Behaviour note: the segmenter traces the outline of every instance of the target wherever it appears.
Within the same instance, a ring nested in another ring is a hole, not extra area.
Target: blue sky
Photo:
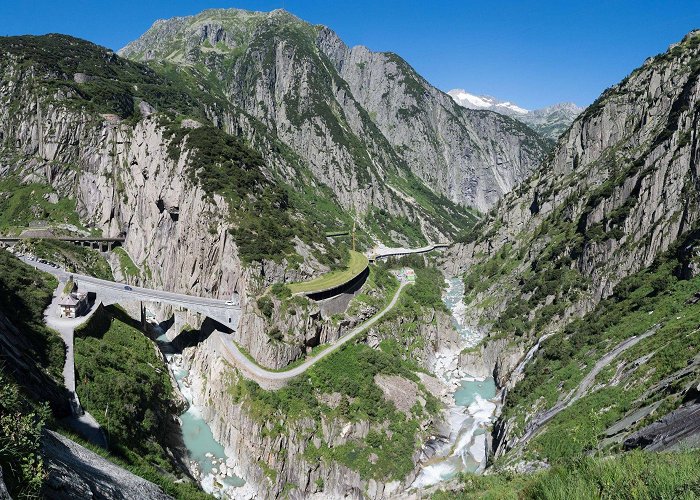
[[[558,0],[405,1],[255,0],[138,0],[0,0],[0,35],[59,32],[81,37],[117,49],[144,32],[156,19],[196,13],[208,7],[233,7],[266,11],[283,7],[311,23],[331,26],[349,45],[362,44],[374,50],[393,51],[402,56],[433,84],[443,90],[459,87],[478,94],[487,93],[532,109],[564,100],[589,105],[604,89],[620,80],[647,57],[661,52],[693,28],[700,28],[700,0],[586,0]]]

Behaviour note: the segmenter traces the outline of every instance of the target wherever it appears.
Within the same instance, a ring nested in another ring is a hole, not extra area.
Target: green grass
[[[42,239],[28,239],[21,242],[26,250],[39,257],[55,263],[64,268],[70,272],[87,275],[102,279],[113,280],[111,269],[109,264],[99,251],[89,248],[76,245],[72,243],[58,240]]]
[[[0,234],[18,234],[32,222],[39,220],[49,223],[67,223],[82,227],[76,212],[76,204],[75,200],[63,197],[59,197],[58,203],[52,204],[44,197],[54,192],[50,186],[36,183],[22,184],[19,179],[13,176],[0,179]]]
[[[39,498],[43,481],[47,472],[40,451],[40,438],[42,430],[49,415],[49,409],[45,406],[39,406],[23,397],[20,387],[11,378],[6,376],[0,364],[0,468],[3,474],[3,481],[13,498]]]
[[[408,245],[413,246],[424,246],[427,242],[419,223],[403,216],[393,215],[381,208],[372,208],[366,215],[365,220],[371,232],[378,237],[385,243],[391,245],[402,245],[401,241],[391,237],[390,233],[395,232],[403,236]]]
[[[107,433],[111,451],[133,466],[151,465],[174,474],[178,471],[168,458],[164,445],[167,441],[168,422],[174,409],[171,405],[172,390],[167,368],[160,357],[156,353],[152,342],[138,329],[138,323],[129,318],[120,308],[110,306],[94,313],[88,322],[76,330],[75,346],[76,388],[84,408],[93,415]]]
[[[439,492],[432,496],[433,500],[471,499],[492,500],[596,500],[602,498],[608,500],[643,500],[650,499],[687,500],[700,498],[700,476],[697,472],[700,467],[700,451],[690,451],[675,453],[660,453],[637,451],[617,457],[603,458],[584,457],[575,459],[551,469],[528,476],[504,473],[478,476],[469,474],[462,475],[459,479],[462,490],[457,491]]]
[[[136,266],[127,252],[123,248],[119,247],[115,247],[113,251],[117,256],[119,260],[121,269],[123,274],[127,277],[138,277],[140,274],[140,269]]]
[[[293,293],[305,293],[325,291],[336,287],[348,282],[357,276],[367,268],[368,264],[368,259],[364,254],[355,251],[349,250],[350,259],[348,264],[345,269],[341,270],[332,271],[310,281],[297,283],[292,283],[287,285]]]

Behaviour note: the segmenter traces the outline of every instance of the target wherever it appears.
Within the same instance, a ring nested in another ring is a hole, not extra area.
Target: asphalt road
[[[436,243],[423,247],[410,249],[406,248],[397,248],[381,247],[368,253],[368,258],[382,258],[394,256],[397,256],[426,253],[438,249],[442,249],[447,248],[449,244],[443,243]]]
[[[71,276],[79,283],[85,283],[110,292],[111,295],[121,297],[125,300],[148,300],[160,302],[166,302],[175,305],[181,305],[185,307],[193,305],[224,310],[240,309],[238,305],[231,306],[227,305],[224,300],[218,299],[201,297],[140,287],[130,286],[131,290],[125,290],[125,284],[96,278],[90,276],[67,272],[67,271],[21,257],[22,261],[42,271],[52,274],[61,281],[65,281]]]
[[[346,343],[352,340],[361,333],[376,323],[395,306],[404,287],[411,283],[406,282],[402,282],[389,304],[384,309],[368,320],[354,329],[321,352],[297,366],[288,370],[282,371],[274,371],[268,370],[253,362],[241,352],[233,341],[230,335],[219,332],[220,339],[228,351],[235,359],[236,366],[243,370],[252,379],[258,381],[286,381],[300,375],[306,371],[312,366],[339,349]]]
[[[40,270],[52,274],[64,283],[70,276],[79,283],[85,283],[109,293],[112,298],[123,298],[123,300],[148,300],[166,302],[170,304],[179,304],[186,307],[195,305],[210,308],[216,308],[222,310],[240,310],[239,306],[227,306],[223,300],[200,297],[133,286],[131,291],[124,290],[124,284],[73,273],[21,257],[24,262]],[[390,302],[384,309],[364,323],[358,326],[323,351],[295,367],[284,371],[275,371],[267,370],[251,360],[240,351],[229,335],[219,332],[218,334],[227,354],[232,357],[231,361],[245,372],[251,379],[259,381],[285,381],[300,375],[322,359],[336,351],[341,347],[378,321],[395,306],[404,287],[411,283],[402,282]]]

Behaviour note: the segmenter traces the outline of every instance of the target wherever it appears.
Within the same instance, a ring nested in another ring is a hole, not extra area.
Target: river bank
[[[485,468],[487,459],[487,437],[499,403],[495,381],[490,377],[474,377],[458,364],[461,350],[476,346],[484,336],[466,325],[464,320],[465,306],[463,301],[464,285],[460,278],[449,278],[443,298],[444,303],[452,313],[453,323],[462,340],[458,348],[444,350],[436,353],[435,375],[447,386],[450,395],[447,399],[446,420],[449,426],[449,434],[437,449],[433,457],[425,462],[421,471],[412,486],[418,488],[426,487],[451,478],[461,472],[481,472]]]
[[[235,475],[233,470],[235,466],[232,460],[227,454],[223,446],[214,439],[211,429],[203,418],[201,409],[193,404],[192,392],[190,386],[189,373],[183,361],[182,355],[176,352],[166,334],[162,333],[156,340],[167,361],[169,369],[181,393],[188,403],[187,410],[179,416],[183,442],[187,450],[190,472],[199,483],[204,491],[212,495],[216,498],[228,499],[235,498],[247,498],[243,487],[247,484],[243,479]]]

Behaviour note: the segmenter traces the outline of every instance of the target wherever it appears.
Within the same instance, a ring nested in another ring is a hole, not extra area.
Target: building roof
[[[70,307],[74,307],[78,305],[79,301],[79,300],[75,298],[71,295],[67,295],[69,296],[62,297],[59,303],[59,306]]]

